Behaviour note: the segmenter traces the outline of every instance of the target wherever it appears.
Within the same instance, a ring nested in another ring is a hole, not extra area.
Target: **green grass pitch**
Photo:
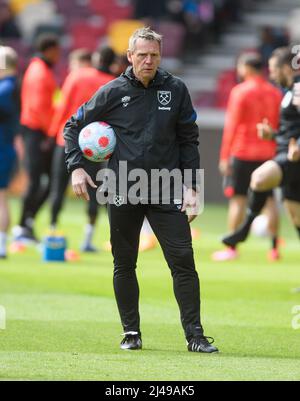
[[[159,249],[140,255],[138,273],[141,291],[141,310],[144,351],[131,353],[118,350],[122,331],[112,289],[112,256],[105,251],[96,256],[83,256],[80,262],[64,264],[43,264],[39,253],[35,250],[29,250],[23,255],[11,256],[9,260],[0,262],[0,304],[7,309],[7,329],[0,331],[0,380],[99,380],[104,381],[125,380],[300,380],[300,330],[292,329],[293,307],[300,304],[300,294],[292,294],[291,289],[300,286],[299,240],[285,218],[283,232],[287,245],[283,250],[284,260],[278,264],[267,263],[266,254],[269,244],[267,240],[252,238],[241,250],[241,259],[233,263],[217,265],[210,260],[211,253],[219,248],[219,237],[226,229],[226,209],[221,207],[207,206],[205,211],[195,224],[201,231],[201,239],[194,241],[197,266],[201,280],[203,321],[207,335],[215,337],[216,343],[222,352],[218,355],[188,354],[179,319],[179,313],[173,294],[170,274]],[[61,222],[72,248],[79,248],[85,217],[83,212],[84,206],[80,201],[68,201]],[[98,231],[99,243],[108,240],[108,222],[103,212]],[[48,210],[44,209],[38,220],[38,234],[43,235],[48,223]],[[19,210],[18,203],[13,201],[14,221]]]

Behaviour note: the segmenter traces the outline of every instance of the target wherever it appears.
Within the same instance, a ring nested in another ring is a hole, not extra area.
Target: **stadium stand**
[[[2,1],[1,3],[0,1],[0,37],[5,38],[20,38],[21,34],[19,29],[14,18],[13,12],[8,4]]]
[[[109,41],[111,46],[117,54],[123,54],[127,52],[128,46],[128,37],[130,37],[131,33],[135,31],[135,30],[144,26],[144,25],[141,21],[131,19],[125,20],[121,20],[113,22],[109,27],[108,31]]]
[[[16,15],[20,13],[30,5],[34,4],[38,4],[43,0],[10,0],[9,3],[12,9],[12,10]]]
[[[95,17],[89,17],[84,20],[76,19],[70,22],[69,27],[69,32],[71,36],[71,45],[72,49],[81,48],[86,48],[92,51],[101,46],[101,41],[107,32],[107,26],[105,22],[99,16],[99,20],[95,19]]]
[[[45,28],[40,31],[53,31],[53,28],[57,26],[57,28],[61,25],[61,21],[57,18],[56,13],[56,9],[55,4],[51,1],[42,1],[36,4],[34,3],[28,5],[22,9],[22,11],[18,13],[16,18],[21,31],[23,39],[28,43],[33,42],[37,35],[38,29]]]
[[[183,79],[187,81],[195,102],[198,107],[202,109],[225,109],[230,91],[237,82],[237,78],[235,74],[235,65],[237,57],[244,51],[259,51],[264,55],[265,61],[273,49],[279,46],[283,46],[287,44],[289,40],[286,27],[286,21],[288,16],[295,7],[300,6],[296,0],[289,0],[285,3],[278,0],[260,1],[245,2],[242,10],[234,16],[232,16],[231,23],[226,26],[218,41],[203,48],[200,56],[192,59],[185,65]],[[224,120],[224,112],[218,120],[222,125]],[[298,26],[295,22],[293,26]]]
[[[192,0],[19,0],[0,0],[0,7],[10,7],[13,13],[7,12],[5,22],[1,11],[0,24],[0,44],[6,44],[16,49],[20,59],[20,72],[23,72],[33,52],[33,44],[37,36],[43,32],[55,32],[61,37],[62,57],[56,68],[57,83],[62,84],[68,71],[68,54],[74,49],[84,47],[92,50],[111,44],[119,55],[126,50],[130,30],[141,24],[149,25],[164,34],[164,67],[180,76],[187,84],[198,112],[201,137],[201,141],[204,145],[203,165],[217,176],[219,171],[210,163],[218,157],[220,137],[216,132],[221,132],[224,122],[225,110],[230,91],[237,81],[235,70],[236,59],[243,51],[251,49],[261,52],[266,60],[273,48],[287,42],[286,27],[295,43],[299,42],[300,35],[299,26],[299,0]],[[207,199],[211,201],[219,201],[223,194],[215,196],[217,183],[207,183],[206,188]],[[205,151],[206,142],[210,148]]]
[[[292,9],[299,7],[298,0],[288,0],[284,2],[277,0],[253,0],[249,1],[221,0],[139,0],[0,0],[0,7],[6,4],[12,8],[14,19],[10,13],[8,23],[10,28],[3,29],[4,24],[0,17],[0,42],[8,44],[15,48],[20,56],[20,69],[23,71],[32,52],[32,44],[39,34],[45,32],[55,32],[61,37],[63,50],[62,62],[57,66],[58,82],[62,82],[67,71],[67,56],[71,50],[81,47],[93,50],[109,43],[119,55],[127,49],[127,39],[132,30],[141,24],[150,24],[164,35],[164,52],[165,66],[182,76],[186,82],[198,107],[225,109],[230,90],[236,82],[234,67],[236,58],[243,50],[258,49],[266,60],[271,51],[279,45],[286,43],[285,26],[286,20]],[[289,28],[292,38],[299,38],[299,18],[297,12],[293,12],[290,19]],[[10,31],[11,35],[6,34]]]

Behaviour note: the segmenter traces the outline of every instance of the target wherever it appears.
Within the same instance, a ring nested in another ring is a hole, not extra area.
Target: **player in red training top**
[[[20,220],[19,227],[14,228],[14,234],[15,240],[26,241],[37,241],[34,234],[33,225],[35,216],[49,196],[50,186],[50,173],[55,141],[51,136],[49,130],[54,113],[55,94],[57,89],[53,68],[60,58],[60,48],[58,39],[54,36],[50,35],[43,35],[38,39],[37,49],[38,53],[31,61],[24,75],[21,91],[21,129],[24,141],[26,160],[26,168],[29,180],[28,187],[23,202],[22,212]]]
[[[55,231],[58,221],[58,217],[62,207],[65,194],[69,180],[69,176],[65,162],[65,144],[63,136],[64,127],[67,121],[72,115],[76,113],[80,106],[87,102],[96,93],[98,89],[115,78],[111,75],[96,69],[92,65],[92,53],[83,49],[73,51],[70,56],[70,73],[64,83],[62,90],[62,99],[55,114],[51,128],[51,135],[57,135],[57,142],[54,157],[52,171],[52,183],[50,199],[51,201],[51,229]],[[86,228],[86,233],[84,242],[81,249],[85,252],[94,252],[97,250],[91,245],[98,213],[98,206],[96,198],[96,190],[90,187],[88,210],[89,222]],[[96,175],[100,168],[103,168],[103,164],[86,161],[86,167],[93,179],[96,180]]]
[[[246,213],[247,197],[252,173],[266,161],[274,157],[276,149],[276,141],[268,141],[260,139],[257,134],[257,124],[264,120],[269,122],[274,129],[278,128],[279,120],[280,105],[282,98],[282,93],[265,79],[263,75],[263,63],[261,57],[254,53],[246,53],[239,58],[237,67],[239,76],[244,81],[232,90],[229,101],[220,158],[220,170],[224,178],[225,195],[230,198],[229,215],[229,228],[231,232],[236,230],[244,219]],[[278,247],[278,241],[279,219],[278,212],[272,191],[270,191],[266,212],[269,218],[269,231],[272,238],[272,247],[269,257],[272,261],[280,258]],[[216,252],[213,256],[214,261],[223,261],[232,260],[238,258],[238,253],[236,247],[232,247],[220,252]]]

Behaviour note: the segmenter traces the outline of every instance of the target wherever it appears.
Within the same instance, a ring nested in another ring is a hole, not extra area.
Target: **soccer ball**
[[[85,158],[91,161],[96,162],[101,162],[109,160],[113,153],[115,149],[116,143],[116,136],[114,131],[111,126],[103,122],[93,122],[81,130],[79,137],[79,146],[82,151]]]
[[[256,236],[261,238],[265,238],[269,236],[270,235],[269,230],[269,220],[267,216],[265,215],[259,215],[254,221],[252,225],[251,230],[252,234]]]

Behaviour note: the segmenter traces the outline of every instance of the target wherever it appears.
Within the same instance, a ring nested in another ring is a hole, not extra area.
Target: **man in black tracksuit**
[[[270,67],[270,74],[271,78],[282,87],[287,89],[281,105],[280,128],[278,132],[274,132],[266,120],[258,125],[259,135],[264,139],[277,140],[277,154],[274,160],[268,161],[253,173],[251,185],[248,214],[246,219],[240,228],[232,234],[225,237],[223,241],[226,245],[235,246],[239,243],[246,240],[250,231],[251,226],[254,220],[265,206],[269,191],[281,186],[287,210],[296,229],[300,239],[300,89],[300,74],[299,67],[294,69],[294,63],[296,59],[290,48],[279,48],[273,52],[269,63]]]
[[[209,342],[203,331],[200,318],[200,295],[199,280],[194,261],[191,234],[189,223],[195,216],[189,219],[185,213],[186,207],[195,206],[196,171],[200,168],[198,145],[198,128],[196,124],[196,114],[186,87],[181,81],[170,74],[158,68],[161,60],[161,36],[146,27],[135,32],[130,41],[128,57],[133,66],[124,74],[101,89],[89,102],[79,109],[78,113],[67,124],[64,133],[68,168],[72,173],[73,188],[77,196],[88,199],[87,185],[96,186],[84,170],[84,160],[78,144],[78,137],[82,128],[94,121],[104,121],[114,128],[117,138],[117,145],[108,167],[119,174],[119,162],[128,162],[128,171],[135,169],[142,169],[150,174],[153,169],[181,170],[190,169],[194,172],[193,179],[180,205],[172,199],[168,204],[146,204],[142,201],[138,204],[124,203],[124,197],[117,193],[113,204],[109,204],[112,250],[114,258],[114,288],[120,315],[125,334],[121,345],[122,349],[142,349],[139,310],[139,289],[136,274],[140,230],[146,215],[160,243],[173,277],[175,295],[180,308],[182,324],[185,331],[189,351],[210,353],[218,351]]]

